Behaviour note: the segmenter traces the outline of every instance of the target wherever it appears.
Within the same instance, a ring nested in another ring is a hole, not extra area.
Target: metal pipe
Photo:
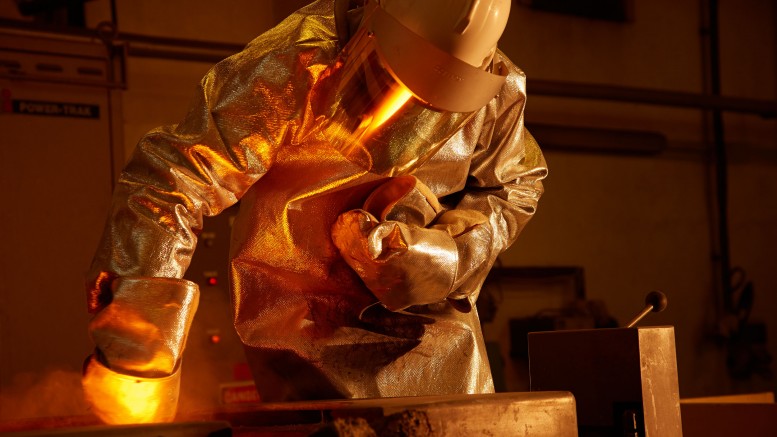
[[[765,118],[777,118],[777,100],[762,100],[693,93],[668,91],[649,89],[543,80],[533,79],[529,83],[531,95],[614,101],[696,109],[744,113],[759,115]],[[129,55],[139,57],[169,59],[210,63],[217,62],[241,50],[242,46],[231,46],[232,51],[223,51],[211,45],[199,46],[194,41],[192,46],[185,46],[186,50],[174,47],[149,47],[153,42],[148,39],[143,39],[148,45],[142,47],[132,46],[133,39],[126,39],[129,43]],[[127,38],[127,34],[120,34],[118,39]]]
[[[722,150],[725,154],[725,148],[720,147],[723,133],[721,111],[712,109],[702,112],[703,122],[702,134],[705,144],[710,144],[711,154],[707,161],[710,175],[707,191],[711,224],[710,231],[710,238],[712,249],[712,268],[715,303],[715,330],[719,330],[720,321],[730,313],[731,304],[729,300],[730,290],[730,259],[728,251],[727,209],[720,202],[727,203],[727,191],[720,189],[722,173],[721,168],[725,173],[725,161],[721,167]],[[700,1],[700,32],[703,88],[705,93],[711,96],[720,95],[719,44],[717,5],[713,0]]]
[[[531,95],[537,95],[646,104],[662,106],[754,114],[769,118],[777,117],[777,100],[763,100],[694,93],[592,84],[532,79],[528,84]],[[243,49],[245,45],[239,44],[187,39],[152,36],[121,32],[116,35],[115,43],[128,43],[128,54],[135,57],[154,58],[209,63],[217,62]],[[68,35],[95,38],[96,32],[84,29],[43,28],[28,23],[5,19],[0,19],[0,27],[35,30]]]
[[[111,89],[120,89],[125,88],[124,83],[104,80],[83,80],[66,77],[38,76],[32,75],[17,75],[2,73],[0,73],[0,79],[12,81],[37,82],[90,87],[92,87]]]
[[[731,284],[731,270],[728,213],[728,165],[723,116],[721,109],[713,108],[711,112],[711,118],[714,152],[715,188],[718,250],[717,259],[719,278],[722,295],[722,306],[726,314],[731,314],[733,310],[733,292]],[[707,15],[706,20],[708,35],[708,53],[709,91],[712,96],[720,96],[721,90],[720,48],[719,31],[719,7],[718,0],[707,0]]]
[[[158,46],[165,46],[169,49],[183,49],[187,51],[205,50],[206,51],[221,51],[223,55],[228,56],[242,50],[246,44],[241,44],[190,39],[144,35],[135,33],[119,32],[116,39],[122,41],[126,41],[132,43],[139,43]]]
[[[145,45],[143,46],[128,44],[127,50],[127,54],[131,57],[154,59],[174,60],[192,62],[198,62],[212,64],[216,63],[237,52],[228,53],[213,51],[208,52],[191,50],[182,50],[173,48],[157,47]]]
[[[542,80],[532,79],[527,84],[531,95],[539,95],[574,98],[615,101],[697,109],[756,114],[768,118],[777,117],[777,100],[764,100],[730,97],[725,97],[718,94],[702,94],[627,87]]]

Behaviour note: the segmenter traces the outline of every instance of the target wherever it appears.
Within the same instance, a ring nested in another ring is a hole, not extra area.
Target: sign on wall
[[[59,102],[55,102],[31,100],[24,100],[12,99],[11,112],[20,114],[46,116],[53,116],[83,118],[98,119],[100,116],[100,109],[99,105],[81,103]]]

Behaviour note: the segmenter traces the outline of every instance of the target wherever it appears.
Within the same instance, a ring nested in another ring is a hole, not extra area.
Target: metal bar
[[[119,32],[116,37],[117,40],[160,46],[165,46],[169,48],[180,48],[188,50],[197,50],[220,51],[231,54],[241,51],[245,46],[245,44],[228,43],[202,40],[155,36],[144,35],[133,33]]]
[[[24,21],[5,18],[0,18],[0,27],[5,28],[21,30],[34,31],[57,34],[61,36],[80,37],[93,37],[97,34],[94,29],[88,29],[62,26],[44,25],[29,21]]]
[[[139,47],[128,43],[127,54],[132,57],[172,60],[207,63],[212,64],[220,61],[237,52],[221,52],[207,51],[183,50],[172,48],[161,48],[145,46]]]
[[[0,73],[0,79],[3,79],[13,81],[22,81],[35,82],[50,83],[71,85],[80,86],[96,87],[112,89],[117,89],[126,88],[123,83],[107,81],[99,81],[83,80],[68,78],[60,78],[48,76],[22,75],[17,75]]]
[[[575,127],[526,122],[526,126],[542,146],[544,150],[556,150],[595,153],[613,153],[633,155],[655,155],[664,151],[668,144],[666,136],[658,132],[580,127]]]
[[[730,242],[728,212],[728,164],[723,115],[721,110],[716,109],[712,111],[713,138],[715,147],[715,184],[718,210],[717,212],[720,279],[722,288],[724,308],[727,314],[734,314],[734,300],[731,274],[732,270],[730,251]],[[721,87],[719,5],[718,0],[708,0],[709,49],[710,77],[711,95],[720,95]]]
[[[723,111],[755,114],[770,118],[777,117],[777,100],[763,100],[700,94],[696,93],[678,92],[649,89],[578,83],[542,80],[529,80],[527,87],[530,94],[561,97],[614,101],[709,110],[719,110]]]
[[[528,84],[530,94],[549,96],[634,103],[707,110],[716,110],[754,114],[769,118],[777,117],[777,100],[763,100],[683,92],[592,84],[533,79]],[[114,42],[129,42],[129,56],[215,63],[241,50],[245,47],[240,44],[142,35],[130,33],[119,33]],[[31,24],[0,18],[0,27],[42,31],[59,34],[94,38],[99,36],[95,30],[52,28],[42,28]],[[133,43],[139,44],[143,47],[132,47]]]

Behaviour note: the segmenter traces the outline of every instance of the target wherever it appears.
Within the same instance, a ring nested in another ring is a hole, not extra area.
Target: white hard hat
[[[498,93],[505,81],[504,73],[498,68],[486,71],[499,38],[505,26],[509,12],[509,0],[385,0],[379,5],[373,0],[369,0],[362,26],[374,39],[383,60],[393,76],[417,97],[431,107],[452,112],[470,112],[481,108]]]
[[[476,67],[482,67],[488,64],[495,50],[497,43],[505,28],[509,15],[511,0],[380,0],[382,8],[409,29],[449,54]]]
[[[361,23],[325,76],[327,86],[322,86],[323,108],[328,108],[322,119],[328,120],[321,128],[322,139],[354,162],[376,174],[391,176],[407,173],[433,154],[477,111],[482,108],[498,94],[505,82],[506,69],[501,63],[491,63],[497,41],[505,25],[509,9],[509,0],[384,0],[366,0]]]

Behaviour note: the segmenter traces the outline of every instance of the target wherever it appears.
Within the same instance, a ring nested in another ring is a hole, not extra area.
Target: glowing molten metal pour
[[[395,114],[396,114],[403,105],[408,102],[413,95],[410,90],[400,84],[387,92],[371,115],[365,115],[361,123],[354,133],[356,143],[365,141],[369,138]]]
[[[368,137],[378,129],[396,113],[413,95],[406,87],[399,85],[390,91],[378,107],[372,117],[372,120],[364,136]]]
[[[119,374],[110,370],[93,360],[88,366],[84,378],[84,385],[90,387],[85,392],[94,412],[107,424],[136,424],[145,423],[168,422],[174,420],[177,404],[177,395],[180,381],[177,373],[169,377],[157,378],[145,378]]]

